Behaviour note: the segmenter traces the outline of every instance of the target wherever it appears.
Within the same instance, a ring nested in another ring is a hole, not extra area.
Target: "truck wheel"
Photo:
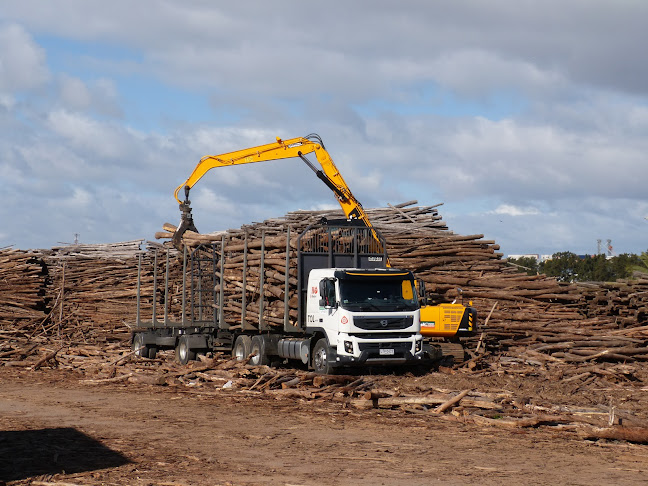
[[[147,349],[147,357],[150,359],[155,359],[157,355],[157,351],[158,351],[157,347],[153,346],[147,346],[146,351]]]
[[[135,353],[136,356],[141,357],[148,357],[149,347],[144,345],[144,341],[142,333],[138,333],[133,336],[131,348]]]
[[[332,354],[326,338],[320,338],[317,342],[313,350],[312,357],[312,365],[315,372],[319,374],[333,374],[334,368],[330,365],[329,360]]]
[[[232,352],[232,357],[234,357],[239,361],[243,361],[249,356],[251,348],[251,338],[246,335],[240,335],[236,338]]]
[[[268,365],[269,361],[266,351],[265,346],[265,340],[260,336],[255,336],[251,338],[251,343],[250,354],[254,355],[250,360],[250,364],[255,365],[253,366]]]
[[[188,337],[185,334],[179,337],[177,345],[175,350],[176,360],[181,364],[187,364],[191,360],[196,360],[196,355],[195,351],[191,350]]]

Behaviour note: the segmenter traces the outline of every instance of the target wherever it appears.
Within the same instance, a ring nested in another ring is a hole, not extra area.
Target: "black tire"
[[[332,355],[330,347],[326,338],[321,338],[316,343],[312,353],[312,366],[315,372],[319,374],[334,374],[334,369],[329,362]]]
[[[148,358],[148,353],[149,347],[144,344],[144,339],[142,333],[138,333],[133,336],[131,347],[132,351],[134,351],[137,357],[144,357]]]
[[[236,338],[232,352],[232,357],[236,357],[238,361],[243,361],[249,356],[251,348],[251,338],[246,335],[240,335]]]
[[[157,351],[158,351],[157,347],[153,346],[147,346],[146,351],[147,349],[147,357],[150,359],[155,359],[157,355]]]
[[[176,360],[181,364],[186,364],[190,361],[196,359],[196,352],[190,348],[188,336],[183,335],[179,337],[175,351]]]
[[[269,365],[269,359],[265,347],[265,341],[262,336],[254,336],[251,340],[250,354],[255,355],[250,358],[250,364],[254,366]]]

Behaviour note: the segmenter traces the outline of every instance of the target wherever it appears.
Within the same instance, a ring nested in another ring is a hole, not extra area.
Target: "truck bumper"
[[[424,356],[421,345],[419,345],[420,352],[412,353],[412,341],[404,342],[382,343],[370,342],[372,343],[360,342],[358,344],[360,351],[359,356],[336,353],[334,366],[343,366],[381,364],[397,364],[410,363],[414,364],[423,360]]]
[[[403,356],[395,357],[386,357],[376,356],[364,350],[359,357],[349,356],[337,356],[336,359],[335,366],[367,365],[374,364],[394,364],[413,363],[421,361],[424,357],[420,354],[414,355],[408,351]]]

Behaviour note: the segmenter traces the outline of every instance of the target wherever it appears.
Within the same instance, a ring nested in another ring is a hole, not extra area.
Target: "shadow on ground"
[[[0,431],[0,481],[10,481],[24,479],[40,475],[64,473],[68,474],[84,472],[120,466],[130,462],[121,454],[108,448],[97,441],[73,428],[51,428],[47,429],[14,431]]]

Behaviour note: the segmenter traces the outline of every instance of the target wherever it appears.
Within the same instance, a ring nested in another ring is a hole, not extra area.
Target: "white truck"
[[[277,242],[277,234],[261,235],[261,242],[246,238],[243,250],[233,255],[225,235],[220,242],[200,246],[191,252],[184,251],[182,301],[182,317],[174,321],[168,317],[165,300],[163,318],[158,318],[161,309],[152,309],[151,320],[141,319],[143,298],[138,294],[138,315],[133,327],[132,346],[139,356],[153,358],[158,350],[175,348],[178,361],[185,364],[199,353],[226,351],[242,360],[250,356],[251,365],[267,364],[277,360],[299,360],[317,373],[328,374],[340,367],[356,365],[390,365],[420,362],[423,358],[423,341],[420,332],[420,312],[414,277],[411,272],[386,267],[385,243],[375,229],[344,222],[312,225],[291,242],[289,229],[285,231],[284,282],[272,292],[259,292],[253,303],[245,291],[238,294],[236,301],[228,289],[228,282],[243,282],[243,288],[266,289],[268,275],[277,273],[277,250],[270,257],[264,243],[267,238]],[[168,257],[165,285],[156,295],[169,295]],[[233,260],[244,262],[233,270],[226,265]],[[283,295],[283,302],[277,302],[277,295]]]

